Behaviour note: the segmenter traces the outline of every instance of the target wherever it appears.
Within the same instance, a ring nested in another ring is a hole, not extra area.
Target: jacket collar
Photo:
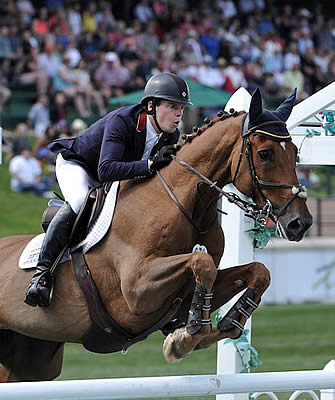
[[[140,113],[137,120],[136,129],[138,132],[142,132],[145,131],[146,128],[147,116],[145,111],[144,111]]]

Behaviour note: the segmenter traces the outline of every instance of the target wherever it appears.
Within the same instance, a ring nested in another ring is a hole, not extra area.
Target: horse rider
[[[50,295],[52,283],[50,269],[63,248],[69,241],[73,224],[89,190],[96,185],[106,182],[118,181],[140,177],[149,177],[170,162],[176,151],[176,146],[180,133],[178,127],[183,115],[185,105],[192,105],[187,84],[182,78],[172,73],[165,72],[153,75],[147,82],[140,104],[123,107],[108,113],[102,118],[98,120],[82,133],[68,139],[60,139],[53,141],[48,148],[56,154],[56,175],[60,189],[65,199],[64,203],[50,223],[44,238],[36,270],[26,292],[25,303],[31,306],[47,307],[50,303]]]

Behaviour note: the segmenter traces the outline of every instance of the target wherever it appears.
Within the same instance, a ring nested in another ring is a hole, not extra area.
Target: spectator
[[[64,4],[63,0],[45,0],[46,5],[49,11],[53,11],[59,8],[64,8]]]
[[[0,69],[2,72],[3,78],[7,80],[9,79],[11,66],[11,60],[13,59],[14,55],[12,51],[9,35],[9,30],[8,26],[4,25],[0,27]]]
[[[298,51],[297,42],[293,41],[289,43],[288,49],[284,55],[283,64],[284,62],[284,70],[291,70],[294,65],[299,64],[300,64],[300,56]]]
[[[45,40],[44,48],[44,52],[40,53],[38,57],[38,71],[44,71],[49,76],[50,83],[57,73],[61,65],[61,61],[56,51],[55,45],[55,41],[54,36],[48,35]]]
[[[219,0],[217,4],[219,8],[220,8],[223,15],[228,18],[235,17],[237,16],[237,9],[233,1],[231,0]]]
[[[283,73],[283,83],[282,81],[283,87],[287,90],[287,94],[291,93],[296,87],[297,89],[297,102],[298,102],[308,97],[308,95],[305,90],[304,85],[304,74],[301,72],[299,63],[296,63],[288,70]]]
[[[144,49],[148,52],[150,58],[153,59],[158,59],[157,55],[159,50],[160,44],[159,40],[155,32],[155,22],[153,21],[149,21],[147,25],[145,26],[144,31],[141,35],[142,44]]]
[[[235,92],[238,88],[242,87],[246,87],[245,88],[249,85],[248,84],[245,78],[242,67],[243,63],[242,59],[236,56],[232,58],[231,63],[225,70],[226,75],[228,76],[233,86]]]
[[[77,78],[74,70],[70,64],[70,58],[65,54],[63,58],[63,63],[58,70],[54,77],[53,82],[53,90],[56,92],[63,92],[68,100],[72,100],[77,110],[82,117],[89,117],[90,113],[86,106],[82,94],[79,90],[77,83]]]
[[[96,6],[94,2],[90,2],[86,10],[84,11],[83,16],[83,31],[93,33],[95,33],[97,29],[96,10]]]
[[[197,76],[198,74],[198,78],[199,82],[207,86],[221,88],[224,84],[224,80],[219,70],[218,69],[211,66],[212,58],[210,55],[205,55],[203,59],[203,63],[199,66]]]
[[[95,74],[95,80],[98,87],[102,92],[102,94],[106,102],[112,97],[117,96],[123,95],[125,92],[127,83],[130,77],[130,73],[128,69],[121,64],[118,55],[114,52],[107,52],[105,55],[104,60],[97,70]]]
[[[41,169],[41,176],[40,181],[44,188],[49,191],[56,183],[55,164],[55,158],[52,152],[51,152],[45,147],[41,147],[38,151],[36,155],[36,159],[37,159],[40,165]],[[49,194],[44,194],[44,197],[51,197],[51,193],[47,193]]]
[[[148,0],[139,0],[139,1],[135,7],[134,14],[137,20],[138,19],[142,24],[147,24],[149,21],[154,19],[154,14],[153,10],[149,4]]]
[[[69,6],[68,13],[68,18],[70,29],[70,30],[75,37],[79,37],[82,31],[82,19],[80,11],[80,2],[75,2],[74,4]]]
[[[17,0],[16,2],[16,6],[19,12],[23,22],[28,25],[29,24],[31,23],[32,17],[35,13],[35,9],[31,1],[29,0]]]
[[[136,77],[141,79],[141,86],[144,87],[146,81],[150,78],[152,74],[152,70],[155,64],[153,60],[149,56],[148,52],[144,50],[140,55],[140,60],[138,65],[136,68],[135,73]]]
[[[261,15],[259,21],[257,25],[257,31],[259,34],[260,35],[264,37],[266,35],[271,31],[275,29],[275,28],[274,24],[272,20],[272,16],[270,12],[266,12],[265,14]]]
[[[217,36],[214,26],[209,26],[206,30],[206,32],[200,36],[199,42],[206,52],[212,57],[213,61],[217,61],[216,60],[219,54],[220,44],[220,42]]]
[[[65,95],[63,92],[57,92],[54,96],[51,105],[50,116],[51,114],[51,120],[53,124],[56,124],[61,121],[67,120],[69,116],[70,108],[69,104]]]
[[[314,56],[315,52],[313,47],[308,47],[303,55],[302,54],[301,60],[301,64],[302,72],[304,73],[305,81],[305,88],[306,92],[310,95],[316,92],[318,85],[318,80],[316,75],[317,69],[317,65],[314,60]]]
[[[20,154],[14,157],[10,161],[9,166],[9,170],[11,178],[10,185],[12,191],[17,192],[30,192],[38,196],[42,196],[50,198],[50,193],[48,192],[48,188],[45,184],[41,182],[41,176],[42,170],[40,165],[37,159],[33,157],[31,147],[28,146],[23,148]]]
[[[90,76],[86,69],[86,64],[84,60],[81,60],[77,69],[75,69],[75,76],[77,81],[76,86],[77,84],[77,92],[83,97],[86,110],[88,111],[90,116],[92,112],[92,100],[94,100],[99,112],[100,116],[103,116],[107,111],[101,93],[93,87]]]
[[[56,132],[60,139],[64,139],[63,138],[67,139],[72,137],[72,133],[69,129],[67,120],[61,120],[56,124],[54,125]]]
[[[31,108],[28,114],[27,122],[29,127],[31,127],[37,137],[41,137],[43,135],[50,124],[50,118],[49,101],[47,95],[40,95],[37,101]]]
[[[49,143],[58,138],[59,134],[59,133],[55,128],[53,125],[49,125],[44,134],[36,140],[33,149],[33,156],[37,156],[39,150],[48,146]]]
[[[183,44],[183,51],[181,55],[182,58],[187,65],[195,65],[193,64],[199,65],[203,60],[203,54],[200,43],[198,42],[197,37],[197,33],[193,30],[188,32],[187,37],[184,41]]]
[[[283,54],[281,49],[277,48],[273,53],[266,52],[264,58],[264,64],[263,69],[264,73],[272,73],[277,76],[283,71]]]
[[[40,55],[39,51],[39,47],[35,46],[36,47],[31,47],[30,52],[27,56],[24,56],[19,68],[15,71],[18,74],[17,79],[21,84],[26,85],[30,85],[34,84],[39,95],[42,95],[48,93],[49,79],[48,74],[46,71],[39,69],[39,59]]]
[[[77,47],[76,45],[76,41],[72,38],[71,38],[68,43],[65,53],[65,54],[70,60],[70,64],[72,68],[76,68],[78,65],[82,57],[81,56],[80,52]]]
[[[314,60],[317,65],[321,67],[322,72],[326,74],[327,73],[328,65],[330,57],[330,51],[325,46],[321,45],[315,49],[315,53]]]
[[[27,136],[29,134],[29,130],[27,124],[21,122],[16,125],[15,129],[12,133],[7,135],[6,139],[7,145],[7,159],[11,159],[11,158],[20,154],[23,148],[28,147],[29,143]]]
[[[45,7],[41,7],[38,11],[38,12],[37,16],[33,19],[32,25],[32,29],[35,34],[41,39],[45,37],[49,32],[48,15],[48,9]]]
[[[265,101],[268,105],[269,108],[276,108],[286,97],[285,90],[282,86],[280,81],[278,80],[278,76],[271,72],[264,73],[264,81],[263,92]]]
[[[86,61],[90,63],[94,63],[98,58],[99,56],[98,52],[99,48],[99,42],[96,36],[95,36],[90,32],[84,32],[78,43],[78,49],[81,55]]]
[[[0,82],[0,117],[2,112],[4,104],[10,99],[12,91],[11,93],[11,90],[9,88]]]
[[[252,92],[257,88],[263,88],[264,82],[263,66],[264,62],[262,57],[260,57],[255,61],[257,62],[247,62],[244,69],[244,74],[246,79],[248,83],[248,87],[247,87],[250,92]],[[225,89],[229,91],[231,90]]]

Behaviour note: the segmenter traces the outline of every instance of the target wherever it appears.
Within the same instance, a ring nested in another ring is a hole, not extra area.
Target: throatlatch
[[[203,325],[211,325],[211,319],[202,319],[202,313],[205,311],[210,312],[211,304],[205,304],[205,300],[211,300],[213,297],[213,293],[208,293],[204,285],[197,283],[196,284],[193,297],[189,312],[189,315],[186,327],[187,333],[193,335],[199,332],[199,331]]]
[[[234,328],[238,328],[240,331],[240,335],[242,334],[244,327],[240,322],[243,315],[247,319],[250,317],[252,312],[257,308],[259,304],[254,301],[255,295],[254,289],[248,288],[245,292],[228,312],[218,324],[217,327],[223,332],[228,331]],[[252,308],[250,312],[246,309],[249,307]]]

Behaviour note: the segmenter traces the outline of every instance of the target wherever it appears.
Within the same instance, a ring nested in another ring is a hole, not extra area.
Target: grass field
[[[263,306],[255,312],[252,323],[252,344],[258,351],[262,363],[258,369],[252,372],[312,369],[322,369],[329,360],[335,357],[335,347],[334,343],[335,331],[335,305],[304,304],[305,305]],[[126,355],[119,353],[108,355],[100,355],[87,352],[82,346],[75,344],[66,344],[64,363],[62,374],[58,379],[71,379],[150,376],[200,374],[212,374],[216,372],[216,347],[195,352],[177,365],[169,365],[164,361],[161,351],[163,335],[159,332],[152,335],[146,340],[131,347]],[[8,166],[4,164],[0,166],[0,237],[15,234],[41,233],[40,221],[42,213],[47,204],[47,200],[26,194],[10,193],[9,188]],[[280,394],[280,398],[286,398],[284,394]]]
[[[252,344],[257,350],[262,363],[254,372],[308,369],[322,369],[328,361],[335,356],[334,334],[335,330],[334,305],[307,304],[303,305],[263,306],[255,312],[252,322]],[[80,345],[70,344],[66,345],[64,369],[60,379],[149,376],[216,373],[216,347],[195,352],[176,365],[169,365],[164,360],[161,350],[164,337],[161,333],[157,332],[144,341],[130,347],[126,355],[119,353],[108,355],[99,355],[87,352]]]
[[[257,350],[262,363],[254,372],[259,372],[322,369],[330,359],[335,357],[334,333],[335,329],[335,305],[308,304],[304,305],[263,306],[255,312],[252,322],[252,344]],[[66,345],[63,371],[59,379],[73,379],[152,376],[214,374],[216,373],[216,347],[195,352],[176,365],[167,364],[164,360],[161,350],[164,337],[161,333],[155,333],[146,340],[137,344],[130,348],[126,355],[119,353],[108,355],[100,355],[87,352],[80,345],[70,344]],[[278,393],[279,400],[288,399],[289,393]],[[215,396],[205,397],[212,400]],[[194,400],[202,397],[190,397]]]

